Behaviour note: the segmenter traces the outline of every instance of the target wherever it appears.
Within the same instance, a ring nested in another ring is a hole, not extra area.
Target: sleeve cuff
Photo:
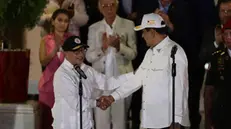
[[[118,92],[116,91],[111,94],[111,95],[114,99],[116,101],[120,99],[120,96]]]
[[[91,99],[90,102],[90,108],[95,108],[96,106],[96,100]]]
[[[182,122],[182,117],[180,116],[175,115],[175,123],[177,123],[181,124]]]

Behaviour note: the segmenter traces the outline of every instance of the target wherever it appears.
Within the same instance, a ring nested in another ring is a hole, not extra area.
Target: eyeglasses
[[[103,9],[111,8],[116,6],[116,4],[115,3],[112,3],[108,4],[103,4],[101,5]]]
[[[83,48],[78,49],[80,50],[74,51],[72,52],[76,55],[77,55],[81,54],[79,53],[86,54],[87,49]]]

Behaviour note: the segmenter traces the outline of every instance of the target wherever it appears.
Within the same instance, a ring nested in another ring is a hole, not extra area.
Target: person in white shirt
[[[53,82],[54,88],[55,101],[54,105],[52,109],[52,113],[54,120],[52,125],[54,129],[80,129],[80,117],[79,90],[80,74],[75,70],[75,66],[79,66],[88,78],[84,79],[81,79],[83,88],[82,105],[82,121],[83,129],[93,129],[92,108],[96,106],[96,102],[95,98],[92,98],[92,93],[93,89],[112,90],[118,87],[122,82],[126,81],[130,74],[128,74],[114,78],[112,77],[106,81],[105,75],[98,72],[91,67],[84,64],[83,62],[85,55],[86,48],[89,47],[81,42],[78,36],[72,36],[66,39],[62,48],[64,52],[65,56],[65,60],[64,61],[55,73]],[[104,87],[107,83],[111,84],[110,87]]]
[[[185,128],[182,126],[189,126],[188,105],[188,65],[187,58],[183,49],[176,43],[169,38],[167,34],[168,28],[160,15],[152,13],[143,15],[142,22],[140,26],[135,27],[135,31],[144,30],[142,35],[150,49],[146,53],[145,57],[138,69],[128,81],[127,81],[117,89],[109,96],[102,96],[99,100],[101,104],[101,109],[105,110],[111,104],[115,101],[119,100],[128,96],[143,86],[142,114],[141,127],[151,129],[158,129],[162,128],[167,129],[172,128],[173,124],[176,128],[175,129]],[[178,49],[175,55],[176,68],[175,87],[175,122],[176,123],[172,124],[172,82],[171,65],[172,67],[171,49],[176,45]]]
[[[122,18],[117,15],[117,10],[119,2],[118,0],[98,0],[98,7],[100,11],[104,17],[104,19],[100,21],[95,23],[89,27],[88,38],[88,42],[89,48],[86,54],[86,58],[89,63],[91,63],[93,68],[99,72],[103,73],[108,76],[109,75],[116,75],[113,73],[110,71],[116,71],[119,75],[127,73],[134,71],[133,70],[132,60],[136,57],[137,53],[136,36],[135,32],[133,29],[135,26],[133,22],[127,19]],[[96,129],[111,129],[111,124],[113,129],[126,129],[126,120],[131,101],[131,95],[125,99],[122,99],[112,105],[111,107],[104,111],[98,108],[97,107],[94,111]],[[99,97],[102,95],[110,95],[111,92],[107,92],[95,91],[95,95]],[[108,66],[108,59],[112,60],[113,64]],[[110,70],[107,66],[113,67]],[[113,69],[117,69],[119,70],[111,70]]]

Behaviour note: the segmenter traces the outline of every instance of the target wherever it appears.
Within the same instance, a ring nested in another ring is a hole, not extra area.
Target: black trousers
[[[188,100],[189,108],[189,113],[190,125],[191,123],[190,129],[199,129],[201,120],[201,117],[199,109],[200,105],[200,92],[201,90],[204,77],[204,71],[202,67],[201,67],[194,71],[194,73],[190,72],[189,75],[189,96]]]
[[[141,129],[139,128],[140,126],[140,113],[141,109],[142,93],[142,88],[140,89],[134,93],[133,94],[132,98],[131,107],[132,119],[131,117],[132,121],[132,129]]]

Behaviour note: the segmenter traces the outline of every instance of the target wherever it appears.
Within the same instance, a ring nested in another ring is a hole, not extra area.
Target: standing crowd
[[[201,1],[191,0],[49,0],[38,23],[41,28],[41,41],[39,51],[39,58],[42,69],[42,75],[39,82],[39,103],[41,111],[41,122],[40,129],[129,129],[129,121],[132,120],[132,129],[173,129],[183,129],[187,127],[194,129],[200,129],[201,115],[199,110],[201,91],[206,73],[204,93],[205,121],[205,129],[228,129],[229,105],[229,83],[231,64],[231,0],[205,0]],[[173,105],[172,96],[174,90],[175,96],[175,113],[172,112]],[[176,75],[173,81],[172,73],[174,62]],[[82,128],[80,128],[80,114],[82,118]],[[172,113],[175,119],[173,124]],[[175,83],[175,89],[171,86]],[[80,96],[82,100],[80,106]]]

